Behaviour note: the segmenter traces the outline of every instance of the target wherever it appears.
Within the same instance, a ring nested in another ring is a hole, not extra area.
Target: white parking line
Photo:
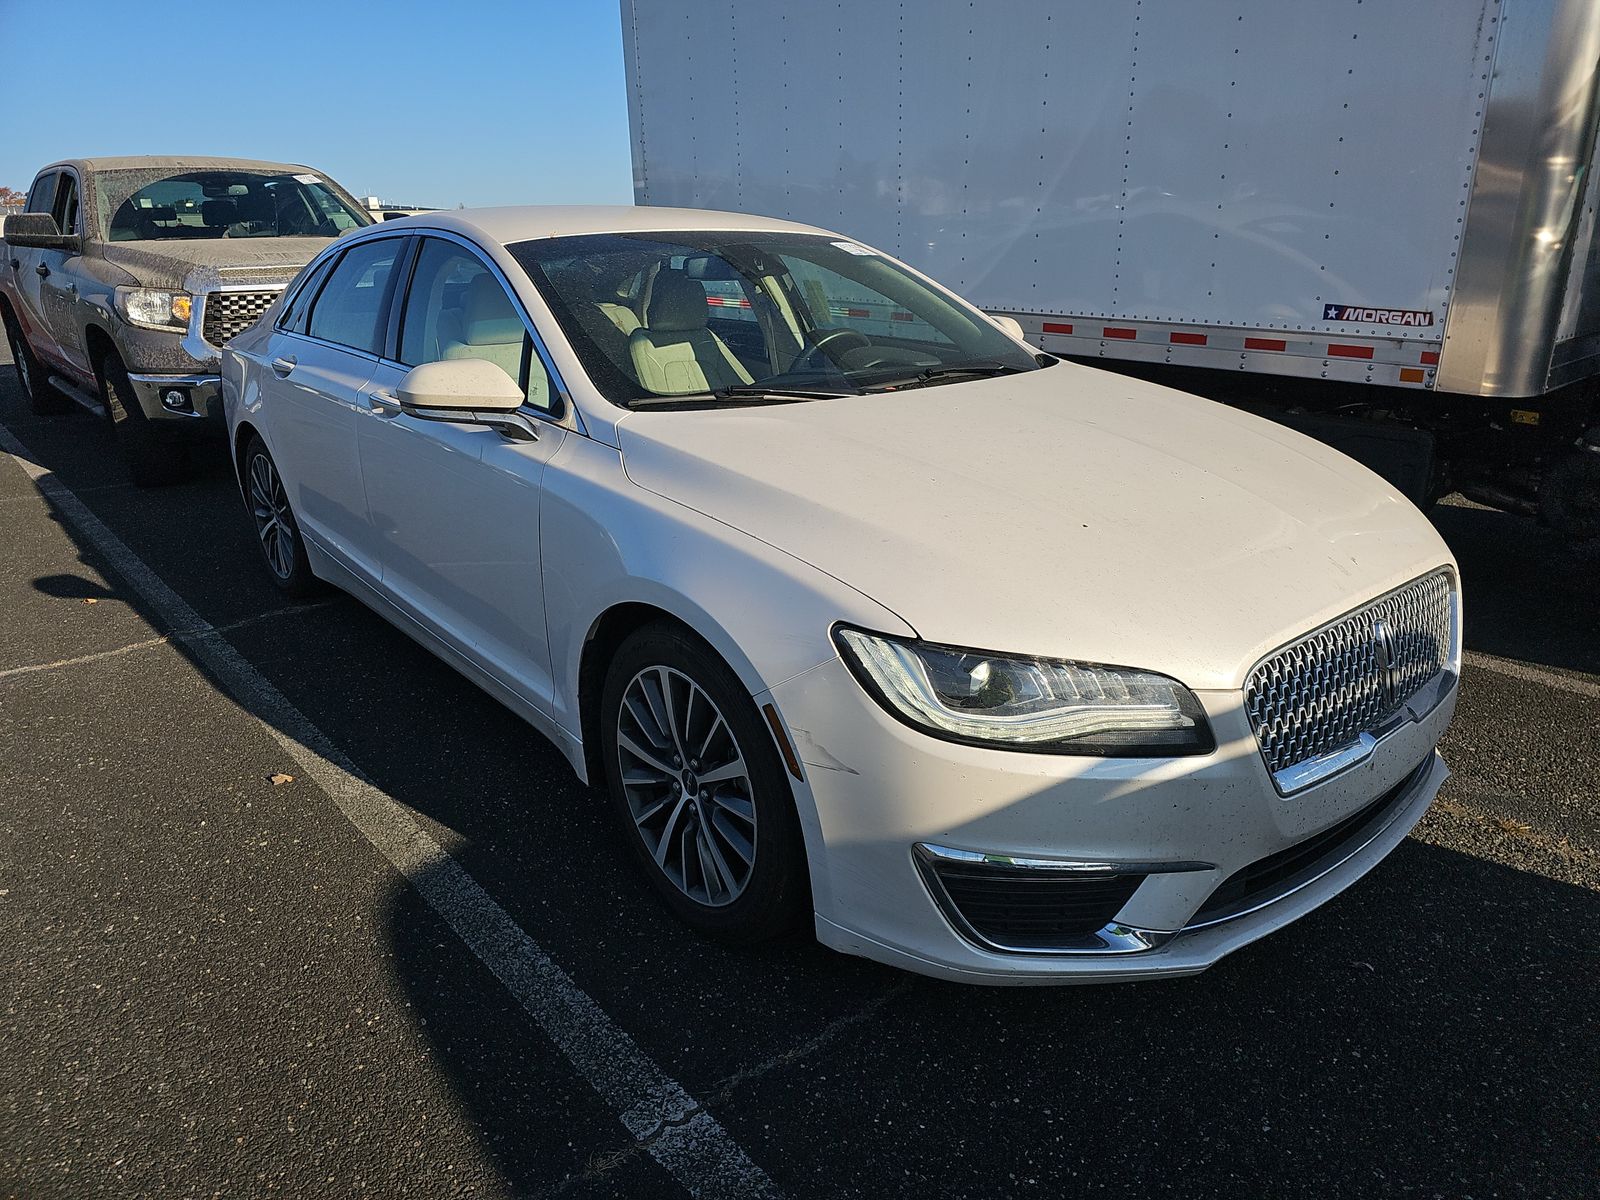
[[[1600,684],[1588,680],[1576,678],[1475,651],[1468,651],[1463,656],[1465,662],[1469,665],[1528,682],[1535,683],[1589,698],[1600,698]]]
[[[27,451],[0,422],[0,449],[19,465],[63,519],[83,537],[188,646],[188,650],[253,720],[319,783],[352,824],[389,861],[500,980],[613,1112],[635,1140],[691,1194],[708,1199],[777,1196],[776,1187],[701,1104],[651,1060],[433,838],[423,831],[399,803],[363,778],[349,759],[52,474],[27,458]]]

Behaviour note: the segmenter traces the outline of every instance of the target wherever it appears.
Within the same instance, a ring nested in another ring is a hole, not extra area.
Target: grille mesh
[[[1451,581],[1447,572],[1441,570],[1411,583],[1274,653],[1253,670],[1246,683],[1246,708],[1268,767],[1274,773],[1345,746],[1383,723],[1448,663],[1451,647]],[[1391,668],[1380,666],[1380,643],[1375,630],[1380,619],[1389,629],[1393,651]]]
[[[241,291],[214,291],[206,295],[202,335],[207,342],[219,347],[255,323],[281,292],[281,288],[273,289]]]

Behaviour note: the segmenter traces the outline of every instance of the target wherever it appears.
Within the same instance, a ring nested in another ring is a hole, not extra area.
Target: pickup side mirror
[[[47,213],[22,213],[6,216],[0,224],[0,239],[15,247],[51,249],[74,253],[81,251],[82,239],[76,235],[65,235],[60,232],[52,215]]]
[[[521,389],[499,365],[480,359],[457,359],[426,363],[410,369],[396,388],[402,413],[423,420],[485,425],[519,440],[538,440],[537,426],[518,411],[526,401]]]

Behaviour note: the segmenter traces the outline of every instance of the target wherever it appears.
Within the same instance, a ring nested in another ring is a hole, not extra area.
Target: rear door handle
[[[47,277],[51,274],[50,268],[45,263],[40,263],[35,268],[36,273],[42,278]]]
[[[270,366],[275,375],[282,378],[290,374],[296,365],[296,360],[292,357],[279,357],[271,361]]]

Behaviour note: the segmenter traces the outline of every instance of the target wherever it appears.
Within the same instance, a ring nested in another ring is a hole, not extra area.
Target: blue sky
[[[357,195],[377,195],[386,202],[447,207],[510,203],[632,203],[630,159],[618,0],[391,0],[381,3],[352,0],[223,0],[210,4],[146,5],[120,0],[0,0],[0,43],[8,101],[0,109],[0,184],[24,191],[39,166],[56,158],[128,153],[198,153],[304,162],[335,178]]]

